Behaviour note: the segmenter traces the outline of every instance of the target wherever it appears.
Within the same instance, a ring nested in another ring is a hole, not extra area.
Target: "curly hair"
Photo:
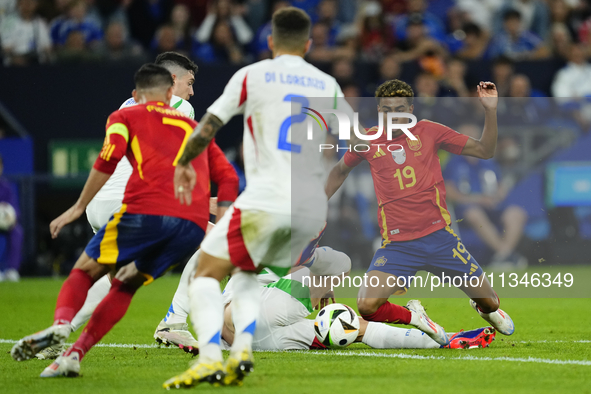
[[[379,99],[383,97],[403,97],[407,98],[409,106],[413,104],[414,96],[414,92],[410,85],[397,79],[387,81],[382,84],[376,89],[375,96],[379,105]]]

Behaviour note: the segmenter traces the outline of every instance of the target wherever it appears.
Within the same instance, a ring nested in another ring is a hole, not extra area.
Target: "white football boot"
[[[48,347],[58,345],[63,345],[71,333],[71,324],[58,324],[60,325],[55,325],[19,340],[13,347],[11,351],[11,355],[15,361],[23,361],[33,358],[39,352]]]
[[[40,377],[46,378],[55,377],[75,377],[79,376],[80,368],[80,356],[78,352],[74,351],[68,356],[62,355],[60,356],[40,374]]]
[[[405,307],[411,311],[411,320],[410,325],[411,325],[425,333],[436,342],[443,346],[449,345],[449,339],[443,327],[432,321],[427,315],[424,308],[419,300],[410,300]]]
[[[182,323],[169,324],[162,320],[158,326],[154,334],[154,338],[157,343],[169,346],[171,345],[176,346],[188,353],[195,355],[199,353],[198,343],[189,330],[188,324]]]
[[[476,310],[480,316],[490,324],[499,332],[505,335],[510,335],[514,333],[515,329],[514,323],[508,314],[499,308],[495,311],[490,313],[486,313],[482,312],[478,306],[474,301],[470,299],[470,304],[472,308]]]

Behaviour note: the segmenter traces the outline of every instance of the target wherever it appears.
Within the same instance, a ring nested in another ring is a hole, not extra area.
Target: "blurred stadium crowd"
[[[549,162],[589,160],[591,117],[591,32],[591,0],[241,0],[0,0],[0,36],[2,64],[5,68],[41,64],[140,63],[154,59],[157,54],[167,51],[183,52],[200,66],[221,64],[244,65],[271,56],[266,43],[273,11],[291,5],[304,9],[312,16],[312,47],[306,59],[332,74],[340,82],[346,97],[373,97],[375,88],[384,81],[400,77],[415,89],[417,117],[438,121],[467,134],[477,136],[482,128],[483,115],[474,89],[479,80],[495,81],[502,98],[499,107],[500,136],[496,158],[486,165],[461,158],[440,157],[455,225],[465,242],[482,262],[517,268],[546,253],[536,245],[545,240],[591,239],[591,208],[575,203],[566,211],[545,212],[550,204],[546,168]],[[381,238],[376,225],[375,197],[368,169],[359,169],[332,202],[326,242],[350,254],[357,267],[366,267],[374,249],[372,242]],[[229,153],[239,174],[242,170],[239,147]],[[343,154],[328,150],[325,158],[328,169]]]
[[[24,65],[34,63],[89,61],[125,61],[135,57],[153,58],[153,54],[174,50],[190,56],[200,63],[249,63],[269,56],[266,41],[270,31],[270,16],[274,10],[290,5],[302,8],[310,14],[314,23],[311,33],[314,45],[307,59],[313,62],[332,62],[345,59],[378,62],[390,69],[401,63],[418,59],[422,69],[438,77],[446,75],[446,60],[452,57],[465,60],[492,59],[503,56],[515,61],[555,58],[570,59],[570,44],[581,42],[583,51],[588,56],[591,43],[591,6],[587,0],[379,0],[367,1],[344,0],[15,0],[0,0],[0,23],[4,65]],[[466,93],[456,81],[452,81],[455,93],[462,95]],[[342,65],[338,71],[347,72]]]

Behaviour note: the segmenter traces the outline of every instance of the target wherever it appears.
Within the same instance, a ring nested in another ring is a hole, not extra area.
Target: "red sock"
[[[81,359],[96,343],[100,341],[125,314],[129,306],[133,296],[137,289],[125,284],[117,279],[113,279],[111,289],[105,298],[100,302],[83,332],[75,343],[66,353],[67,356],[73,351],[79,352]]]
[[[82,307],[86,299],[88,291],[95,281],[90,275],[80,269],[73,269],[61,288],[57,301],[54,317],[54,323],[70,323],[76,314]]]
[[[310,349],[313,350],[323,350],[327,349],[327,346],[326,346],[319,341],[315,336],[313,342],[310,346]]]
[[[386,304],[381,305],[375,313],[368,315],[362,315],[363,319],[370,321],[392,323],[409,324],[411,320],[411,312],[407,309],[399,305],[393,304],[389,302],[384,303]]]

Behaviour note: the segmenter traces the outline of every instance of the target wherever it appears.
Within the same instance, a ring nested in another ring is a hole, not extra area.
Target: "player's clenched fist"
[[[496,87],[494,83],[490,82],[480,82],[477,88],[478,95],[482,104],[485,109],[496,109],[498,102],[498,92]]]

